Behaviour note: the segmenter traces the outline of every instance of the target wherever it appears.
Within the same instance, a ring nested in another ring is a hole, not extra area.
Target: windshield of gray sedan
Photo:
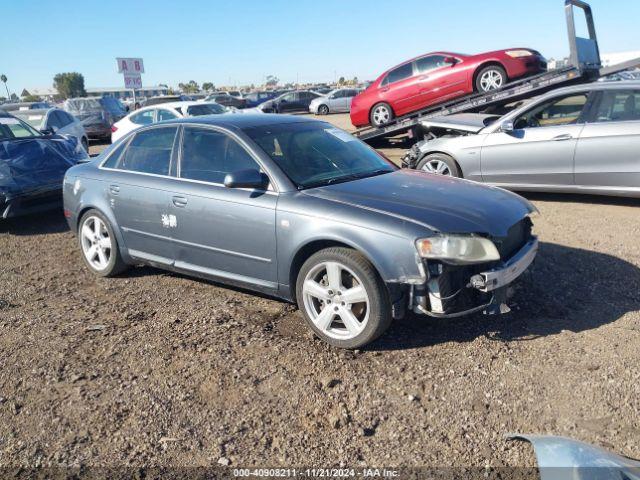
[[[393,164],[362,142],[351,135],[326,123],[310,122],[300,122],[253,127],[245,129],[245,133],[261,147],[296,185],[300,189],[316,187],[388,173],[398,169]]]

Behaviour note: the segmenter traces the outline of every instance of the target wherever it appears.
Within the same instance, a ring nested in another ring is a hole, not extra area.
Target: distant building
[[[120,99],[129,99],[133,97],[133,91],[129,89],[114,87],[113,88],[107,87],[102,87],[100,88],[86,88],[87,96],[96,97],[111,96]],[[164,86],[152,86],[139,89],[136,89],[136,97],[151,97],[163,95],[168,95],[168,87]]]

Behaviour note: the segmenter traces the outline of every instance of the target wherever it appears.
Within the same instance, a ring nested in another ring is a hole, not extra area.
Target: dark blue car
[[[65,173],[72,166],[81,161],[88,159],[88,155],[76,138],[59,135],[44,135],[16,117],[0,110],[0,219],[47,210],[61,205],[62,195],[62,184]]]
[[[253,92],[245,95],[244,97],[246,100],[246,107],[251,108],[255,107],[262,103],[272,99],[281,94],[283,92],[275,91],[263,91],[261,92]]]

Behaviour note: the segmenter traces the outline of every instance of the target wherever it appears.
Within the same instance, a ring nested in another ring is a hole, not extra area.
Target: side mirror
[[[456,58],[449,56],[448,56],[444,58],[444,62],[448,64],[454,65],[459,62],[458,61]]]
[[[280,103],[287,103],[287,100],[283,98],[283,99],[280,100]]]
[[[52,127],[47,127],[49,128],[42,129],[41,132],[42,134],[47,135],[54,135],[55,133],[55,129]]]
[[[224,185],[228,188],[248,188],[261,189],[266,188],[268,181],[268,177],[256,169],[244,169],[233,172],[227,174],[224,179]]]
[[[514,131],[514,125],[512,121],[504,121],[500,126],[500,131],[506,133],[510,133]]]

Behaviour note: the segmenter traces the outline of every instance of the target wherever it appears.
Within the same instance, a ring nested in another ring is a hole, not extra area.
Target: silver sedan
[[[331,113],[350,112],[351,100],[361,91],[355,88],[340,88],[332,91],[325,95],[312,100],[309,106],[309,111],[317,115],[325,115]]]
[[[640,82],[616,82],[581,85],[555,90],[501,117],[481,114],[462,114],[436,118],[423,122],[424,126],[434,132],[447,135],[434,139],[421,142],[414,146],[403,159],[403,166],[440,174],[466,178],[520,191],[555,191],[640,197]]]

